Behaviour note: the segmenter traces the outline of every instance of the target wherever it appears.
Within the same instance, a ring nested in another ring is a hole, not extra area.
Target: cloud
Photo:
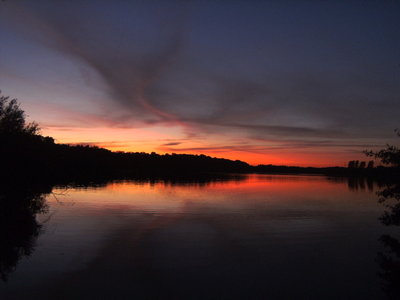
[[[56,51],[80,67],[83,84],[91,84],[89,68],[100,76],[102,85],[97,87],[107,95],[108,106],[104,113],[79,112],[79,107],[63,114],[78,124],[124,128],[156,125],[181,127],[188,139],[205,142],[212,136],[227,140],[237,138],[248,142],[241,145],[178,148],[181,142],[166,143],[159,147],[171,151],[228,151],[232,150],[265,152],[282,149],[309,149],[361,147],[380,144],[383,137],[398,125],[397,113],[400,108],[398,80],[389,64],[392,43],[391,34],[374,36],[374,31],[366,30],[367,36],[362,38],[338,20],[313,15],[309,20],[310,24],[302,24],[298,17],[293,24],[282,26],[282,20],[264,17],[268,12],[268,5],[261,5],[260,12],[249,14],[233,9],[223,19],[220,11],[209,8],[207,4],[199,10],[195,3],[186,5],[182,2],[118,3],[105,2],[80,4],[73,1],[59,4],[42,2],[34,5],[24,1],[18,6],[7,2],[8,21],[14,18],[14,27],[52,51]],[[388,54],[376,61],[370,62],[379,49]],[[369,29],[368,15],[358,21]],[[340,36],[329,31],[325,34],[324,28],[348,34]],[[298,13],[304,14],[308,7],[302,4]],[[284,5],[280,8],[289,14],[293,13]],[[238,22],[233,16],[239,16],[247,22]],[[375,32],[385,32],[385,24]],[[350,8],[342,14],[352,16]],[[312,24],[322,24],[320,29]],[[267,20],[271,26],[265,26]]]
[[[293,151],[297,153],[311,150],[316,151],[320,151],[331,150],[343,152],[349,151],[352,153],[360,153],[363,149],[380,148],[385,145],[380,144],[368,143],[358,144],[360,143],[343,143],[326,140],[319,141],[299,140],[289,140],[285,141],[279,140],[268,140],[268,146],[263,143],[249,143],[240,145],[236,144],[213,144],[205,146],[189,147],[169,147],[174,145],[163,144],[158,149],[164,152],[212,152],[217,153],[237,151],[242,152],[246,152],[262,154],[269,153],[276,153],[280,151]]]
[[[75,6],[69,6],[64,3],[64,5],[47,9],[39,6],[28,9],[21,5],[10,6],[10,11],[16,18],[14,24],[21,22],[17,27],[22,31],[41,43],[45,46],[63,53],[97,71],[106,84],[112,100],[120,105],[131,114],[131,117],[139,117],[146,123],[163,122],[179,122],[178,118],[172,113],[165,111],[154,105],[148,95],[157,88],[158,80],[179,55],[184,46],[185,22],[186,12],[185,5],[164,5],[165,11],[151,25],[164,26],[154,34],[154,30],[148,29],[148,34],[158,41],[153,47],[141,46],[141,37],[138,31],[133,31],[128,28],[117,28],[113,29],[126,31],[126,38],[121,38],[120,42],[125,44],[126,49],[122,49],[107,39],[112,40],[112,31],[109,36],[99,35],[99,27],[105,27],[104,20],[94,11]],[[90,81],[88,73],[82,68],[85,81]],[[77,15],[75,9],[82,9],[81,13]],[[125,18],[134,18],[134,15],[126,15]]]
[[[182,144],[181,142],[169,142],[171,143],[166,143],[161,146],[176,146]]]

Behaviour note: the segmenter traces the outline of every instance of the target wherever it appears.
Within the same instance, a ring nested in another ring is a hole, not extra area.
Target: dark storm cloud
[[[391,130],[397,125],[400,108],[399,93],[400,69],[393,53],[400,47],[400,27],[389,5],[369,3],[363,6],[359,3],[321,4],[304,2],[291,5],[272,3],[246,4],[240,1],[231,5],[222,1],[184,4],[180,2],[136,2],[134,6],[126,2],[87,2],[83,4],[76,2],[16,2],[18,6],[8,5],[22,31],[27,32],[47,47],[57,50],[83,64],[82,71],[85,82],[91,82],[90,74],[84,71],[86,66],[96,71],[105,83],[113,113],[99,116],[116,127],[143,124],[181,125],[190,138],[203,133],[228,134],[261,140],[273,137],[298,137],[311,139],[315,143],[320,139],[376,138],[391,134]],[[304,147],[325,147],[325,142],[317,144],[293,144]],[[171,143],[162,146],[179,145]]]

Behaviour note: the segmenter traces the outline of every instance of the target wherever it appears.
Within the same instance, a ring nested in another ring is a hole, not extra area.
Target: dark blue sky
[[[46,133],[54,135],[62,142],[97,142],[111,149],[143,149],[147,151],[205,153],[218,156],[237,157],[253,162],[275,162],[322,165],[331,163],[345,163],[345,159],[360,158],[359,152],[366,148],[379,147],[394,140],[393,128],[399,127],[400,99],[400,2],[396,1],[61,1],[27,1],[7,0],[0,3],[0,87],[5,94],[19,98],[30,117],[40,122]],[[90,135],[96,128],[104,133],[100,136]]]

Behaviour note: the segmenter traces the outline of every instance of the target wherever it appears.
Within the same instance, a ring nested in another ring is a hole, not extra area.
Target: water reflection
[[[38,216],[47,213],[49,208],[47,201],[48,195],[52,196],[52,200],[62,204],[68,194],[68,190],[71,189],[78,191],[92,190],[105,188],[114,185],[113,181],[105,179],[92,180],[82,181],[59,185],[22,182],[17,183],[13,182],[0,182],[0,189],[0,277],[2,281],[7,282],[10,276],[16,269],[19,261],[24,257],[28,257],[34,252],[37,240],[42,231],[43,224],[52,216],[50,215],[45,216],[42,221],[38,222]],[[147,184],[153,186],[161,184],[165,186],[179,186],[203,187],[224,182],[237,183],[246,179],[246,175],[236,174],[220,174],[218,175],[205,175],[193,177],[157,178],[146,179],[140,178],[134,180],[135,185],[140,186]],[[128,186],[132,184],[132,180],[120,180],[116,182],[119,187]]]
[[[350,177],[345,179],[347,179],[348,186],[350,190],[365,190],[366,188],[370,191],[373,191],[374,189],[374,179],[369,177]]]
[[[7,281],[10,275],[16,268],[19,260],[24,256],[28,256],[32,254],[34,250],[36,241],[41,231],[41,227],[36,218],[37,214],[46,212],[47,208],[45,200],[45,195],[51,192],[51,186],[44,187],[16,185],[8,183],[0,186],[0,204],[1,206],[0,215],[0,273],[2,281]]]
[[[400,244],[398,234],[394,233],[392,234],[383,234],[379,240],[384,247],[384,251],[378,252],[377,261],[381,268],[379,275],[383,280],[383,289],[387,294],[389,299],[399,299],[400,295]],[[385,210],[381,217],[379,218],[382,224],[386,226],[400,226],[400,182],[396,181],[392,181],[387,183],[384,188],[377,192],[379,202],[384,205]]]
[[[32,292],[39,299],[83,299],[100,297],[202,299],[206,298],[337,299],[381,299],[380,280],[385,280],[385,293],[397,296],[399,242],[391,231],[380,239],[388,251],[381,251],[377,240],[382,234],[382,227],[376,219],[382,212],[382,207],[377,204],[375,190],[378,186],[383,192],[379,195],[386,199],[395,194],[394,186],[362,179],[312,176],[239,175],[239,176],[204,178],[200,180],[170,178],[83,182],[66,185],[26,188],[6,186],[1,188],[0,200],[8,205],[1,213],[1,245],[0,260],[3,279],[9,281],[0,286],[0,298],[5,299],[29,299]],[[394,225],[397,199],[382,217],[382,223]],[[378,251],[378,264],[374,261]],[[381,277],[376,276],[379,267]]]

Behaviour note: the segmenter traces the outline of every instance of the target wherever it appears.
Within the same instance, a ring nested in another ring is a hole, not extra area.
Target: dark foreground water
[[[15,196],[12,192],[2,197],[32,197],[33,206],[1,221],[0,284],[0,299],[276,299],[400,299],[400,268],[396,252],[400,255],[398,227],[387,221],[396,217],[390,209],[386,221],[378,220],[385,212],[385,203],[378,203],[377,191],[384,188],[363,180],[332,179],[315,176],[264,176],[252,175],[241,179],[223,181],[174,183],[137,181],[111,182],[105,185],[75,188],[53,188],[52,192],[42,195],[32,192]]]

